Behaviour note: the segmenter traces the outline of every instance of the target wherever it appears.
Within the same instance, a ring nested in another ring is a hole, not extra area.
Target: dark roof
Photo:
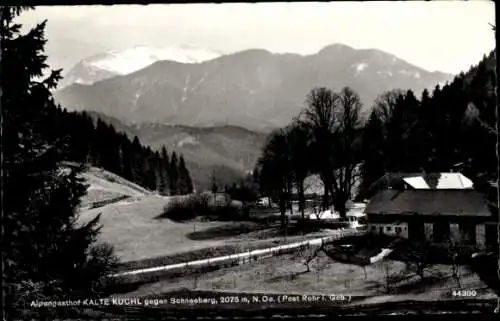
[[[410,214],[433,215],[449,215],[472,216],[490,216],[492,215],[486,199],[482,194],[474,190],[440,189],[405,190],[387,189],[378,193],[371,199],[366,208],[366,214]]]

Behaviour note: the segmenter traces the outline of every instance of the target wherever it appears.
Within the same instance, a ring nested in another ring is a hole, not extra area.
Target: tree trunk
[[[285,229],[285,224],[286,208],[286,204],[285,195],[284,191],[280,191],[280,196],[279,200],[280,206],[281,225],[281,227],[284,231]]]
[[[337,193],[337,195],[334,195],[334,207],[335,209],[339,214],[341,220],[345,220],[347,212],[346,203],[347,202],[346,197],[343,197],[343,195],[338,195],[341,193]]]
[[[324,188],[323,197],[322,207],[322,211],[326,211],[328,209],[329,205],[329,194],[327,185],[325,184]]]
[[[335,209],[339,214],[341,220],[346,220],[347,209],[346,208],[345,203],[341,203],[341,204],[336,206]]]
[[[305,201],[304,188],[304,184],[303,179],[299,184],[298,190],[299,192],[299,209],[301,213],[302,220],[306,219],[305,218]]]

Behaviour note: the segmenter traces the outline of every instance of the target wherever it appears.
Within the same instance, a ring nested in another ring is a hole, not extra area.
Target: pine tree
[[[193,192],[193,186],[191,178],[188,170],[187,170],[183,156],[181,154],[179,161],[179,193],[183,195],[189,194]]]
[[[137,136],[134,136],[134,138],[132,142],[131,150],[132,154],[131,156],[132,160],[132,177],[133,181],[137,182],[141,182],[144,174],[143,171],[143,166],[144,160],[142,157],[142,146]]]
[[[161,194],[161,178],[164,174],[162,170],[162,166],[161,162],[160,153],[156,150],[153,155],[154,170],[155,176],[155,185],[154,190]]]
[[[170,193],[170,164],[167,150],[166,149],[164,145],[161,149],[159,169],[158,168],[159,174],[159,190],[160,194],[165,195],[169,195]]]
[[[177,155],[175,151],[172,154],[171,159],[169,165],[169,172],[168,172],[170,195],[178,195],[179,192],[178,187],[179,174],[178,161]]]
[[[53,100],[50,90],[54,88],[60,78],[59,71],[53,71],[46,79],[36,80],[43,77],[43,70],[47,67],[43,53],[46,41],[44,37],[45,22],[39,24],[25,34],[20,33],[21,26],[12,22],[21,11],[19,7],[1,7],[1,66],[3,75],[9,75],[9,82],[2,82],[2,101],[3,203],[3,243],[9,245],[3,247],[3,272],[6,320],[25,319],[23,312],[34,310],[28,306],[31,300],[56,299],[71,293],[75,296],[92,296],[103,290],[99,280],[107,271],[114,260],[111,249],[99,247],[95,243],[98,230],[98,216],[83,226],[76,225],[75,209],[86,188],[77,174],[79,169],[64,168],[61,163],[68,151],[66,137],[55,137],[51,126],[59,110]],[[30,318],[41,319],[41,315],[34,317],[32,313]]]

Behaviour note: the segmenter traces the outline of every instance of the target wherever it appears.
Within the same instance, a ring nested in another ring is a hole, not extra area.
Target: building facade
[[[407,179],[403,174],[392,182],[385,177],[385,186],[376,192],[370,200],[366,209],[368,224],[368,229],[371,233],[382,234],[417,240],[426,240],[438,243],[445,242],[451,239],[482,248],[497,246],[497,226],[498,218],[484,194],[473,189],[467,178],[460,174],[450,173],[445,173],[448,178],[447,182],[439,182],[439,174],[435,175],[433,184],[426,184],[424,178]]]

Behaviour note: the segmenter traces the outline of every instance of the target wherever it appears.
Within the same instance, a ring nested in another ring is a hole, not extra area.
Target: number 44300
[[[458,290],[454,290],[451,292],[452,296],[457,297],[473,297],[477,296],[477,292],[475,290],[467,289],[462,289]]]

